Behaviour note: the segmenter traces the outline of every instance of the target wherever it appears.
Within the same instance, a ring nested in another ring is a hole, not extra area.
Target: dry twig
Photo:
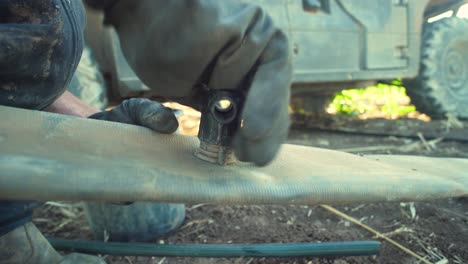
[[[453,114],[451,113],[447,113],[446,116],[447,119],[444,124],[445,126],[446,132],[448,132],[453,128],[457,128],[459,129],[464,128],[464,124]]]
[[[404,233],[412,233],[415,231],[406,227],[400,227],[390,232],[384,233],[382,233],[383,236],[390,237]],[[378,238],[378,236],[374,236],[374,238]]]
[[[129,264],[133,264],[132,260],[127,256],[124,257],[124,258]]]
[[[188,208],[187,207],[187,211],[190,211],[201,207],[206,205],[210,205],[208,204],[197,204],[192,206]]]
[[[212,219],[202,219],[200,220],[194,220],[189,222],[180,228],[179,230],[183,230],[193,226],[195,225],[199,225],[207,223],[210,224],[214,222]]]
[[[399,243],[388,237],[374,229],[362,223],[358,220],[332,207],[327,205],[321,205],[321,207],[347,220],[361,227],[374,234],[376,237],[381,238],[386,241],[408,254],[416,258],[420,261],[426,264],[433,264],[427,260],[411,250],[405,247]]]
[[[54,233],[60,230],[61,229],[65,226],[69,224],[74,220],[70,218],[68,219],[67,219],[63,221],[57,226],[50,231],[53,233]]]

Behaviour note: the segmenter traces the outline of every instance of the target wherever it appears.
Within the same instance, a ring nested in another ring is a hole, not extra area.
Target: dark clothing
[[[104,10],[106,22],[114,26],[119,36],[122,49],[130,65],[137,75],[152,91],[154,95],[171,99],[203,109],[206,105],[206,88],[217,90],[235,90],[246,97],[239,113],[244,125],[238,127],[232,143],[237,158],[242,161],[252,162],[262,166],[268,164],[275,156],[288,134],[289,118],[288,112],[289,92],[292,76],[290,49],[286,35],[274,25],[273,20],[261,7],[236,0],[87,0],[92,6]],[[59,96],[68,83],[77,65],[83,43],[82,34],[84,15],[80,0],[0,0],[0,104],[12,105],[25,108],[42,109]]]
[[[0,201],[0,236],[5,234],[19,226],[23,225],[28,222],[32,220],[32,213],[34,209],[42,204],[41,202],[33,201]]]
[[[30,109],[42,109],[49,105],[64,92],[65,88],[69,83],[78,64],[83,48],[83,32],[85,24],[85,12],[81,2],[76,0],[46,0],[36,1],[0,0],[0,104],[5,105]]]
[[[85,12],[81,2],[77,0],[42,0],[38,1],[24,0],[0,0],[0,105],[4,105],[32,109],[42,109],[49,105],[65,91],[79,62],[83,47],[83,32],[85,24]],[[0,236],[31,220],[32,210],[42,203],[31,201],[0,201]]]

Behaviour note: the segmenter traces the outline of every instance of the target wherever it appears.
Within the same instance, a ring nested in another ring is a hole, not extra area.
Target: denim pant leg
[[[35,201],[0,201],[0,237],[7,233],[20,226],[23,225],[32,220],[32,216],[33,210],[43,204],[43,202]]]

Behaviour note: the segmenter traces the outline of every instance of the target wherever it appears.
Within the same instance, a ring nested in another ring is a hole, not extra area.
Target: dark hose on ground
[[[109,242],[78,240],[70,240],[66,239],[49,237],[49,241],[56,250],[73,251],[90,254],[102,254],[120,256],[151,256],[180,257],[288,257],[329,257],[352,256],[365,256],[378,254],[381,242],[375,241],[328,242],[322,243],[271,244],[185,244],[181,245],[167,244],[131,243]]]

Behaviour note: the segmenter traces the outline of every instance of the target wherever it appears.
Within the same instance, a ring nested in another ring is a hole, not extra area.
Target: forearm
[[[45,109],[44,111],[79,117],[88,117],[96,113],[100,112],[99,110],[87,104],[76,97],[72,94],[67,91],[66,92]]]

